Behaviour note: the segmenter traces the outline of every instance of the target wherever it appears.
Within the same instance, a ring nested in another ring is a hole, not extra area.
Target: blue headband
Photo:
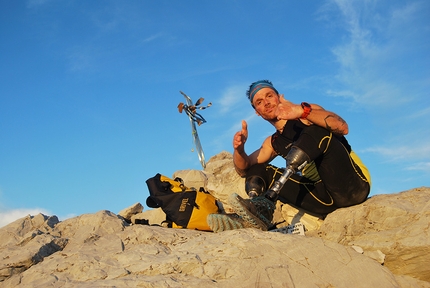
[[[278,92],[271,83],[266,82],[268,81],[262,80],[260,81],[258,81],[252,84],[251,88],[249,89],[250,93],[249,92],[249,97],[251,104],[253,103],[253,99],[256,93],[263,88],[269,88],[273,90],[278,94],[279,94]]]

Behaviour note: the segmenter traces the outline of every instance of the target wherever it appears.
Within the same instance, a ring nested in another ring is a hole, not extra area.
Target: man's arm
[[[233,142],[233,146],[234,150],[233,155],[233,160],[234,166],[238,174],[243,177],[245,176],[246,172],[249,168],[251,166],[258,163],[264,163],[272,160],[276,155],[271,145],[271,137],[269,137],[265,140],[260,148],[249,155],[245,152],[244,145],[246,141],[248,136],[247,123],[243,119],[242,124],[242,130],[238,132],[234,135]]]
[[[322,127],[334,133],[341,135],[347,135],[349,131],[348,125],[345,120],[338,115],[332,112],[325,110],[320,106],[315,104],[311,104],[312,110],[306,119],[302,119],[305,124],[308,124],[304,121],[306,120],[309,122]]]
[[[305,119],[300,119],[303,123],[309,125],[314,124],[322,127],[332,132],[337,134],[344,135],[348,134],[349,130],[348,125],[345,120],[338,115],[332,112],[326,110],[322,107],[316,104],[311,104],[311,111]],[[280,103],[277,111],[278,119],[290,120],[294,119],[298,119],[303,115],[304,110],[300,104],[294,104],[291,102],[284,99],[283,95],[280,95]]]

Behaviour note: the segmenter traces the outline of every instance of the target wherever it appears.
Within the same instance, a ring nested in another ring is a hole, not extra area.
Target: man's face
[[[257,115],[261,116],[264,120],[277,120],[276,109],[279,102],[279,95],[275,91],[270,88],[263,88],[258,91],[255,95],[253,99],[253,104]]]

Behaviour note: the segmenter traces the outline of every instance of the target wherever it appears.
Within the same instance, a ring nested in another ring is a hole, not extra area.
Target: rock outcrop
[[[321,238],[348,246],[360,246],[366,254],[373,258],[381,257],[382,252],[385,257],[384,265],[396,274],[411,276],[426,281],[430,281],[430,188],[417,188],[400,193],[374,196],[361,205],[337,210],[327,216],[317,233]]]
[[[0,229],[0,287],[180,287],[184,286],[219,287],[430,287],[430,243],[429,239],[430,207],[430,188],[422,187],[395,194],[373,196],[361,205],[337,210],[323,219],[287,205],[278,205],[276,220],[279,227],[300,222],[305,226],[305,236],[245,229],[215,233],[137,224],[161,224],[165,217],[160,208],[146,211],[139,202],[117,213],[106,211],[83,215],[59,222],[56,216],[34,215],[20,219]],[[230,211],[226,200],[230,193],[235,192],[244,195],[243,179],[237,176],[231,163],[231,154],[224,152],[210,159],[204,171],[177,171],[174,176],[183,178],[187,186],[204,187],[217,197],[224,205],[225,210]]]

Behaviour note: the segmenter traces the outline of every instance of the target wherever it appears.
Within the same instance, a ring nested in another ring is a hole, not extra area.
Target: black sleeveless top
[[[302,132],[308,125],[303,124],[300,120],[288,120],[285,125],[283,129],[282,133],[278,130],[272,135],[271,140],[272,146],[276,153],[284,158],[285,158],[290,150],[291,145],[298,139]],[[344,136],[338,135],[333,133],[333,136],[339,140],[348,151],[350,154],[351,150],[351,147],[348,142]]]

